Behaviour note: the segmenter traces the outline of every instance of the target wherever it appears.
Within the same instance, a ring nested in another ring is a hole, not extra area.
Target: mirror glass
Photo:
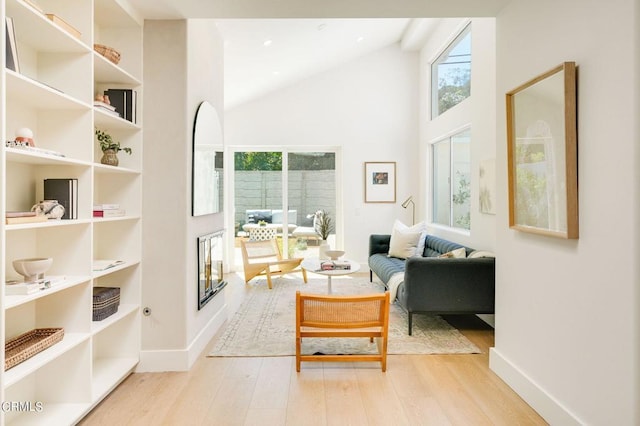
[[[222,212],[223,208],[223,195],[222,191],[223,179],[223,138],[221,126],[217,110],[207,101],[201,103],[197,110],[194,127],[193,140],[192,215],[197,216]]]

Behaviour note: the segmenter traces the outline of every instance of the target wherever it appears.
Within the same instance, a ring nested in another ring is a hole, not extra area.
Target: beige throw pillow
[[[443,254],[438,257],[442,258],[465,258],[466,256],[466,252],[465,248],[461,247],[462,248],[459,248]]]
[[[495,254],[493,252],[487,251],[480,251],[476,250],[478,251],[474,251],[470,254],[469,254],[468,258],[485,258],[483,257],[495,258]]]
[[[427,231],[425,222],[420,222],[412,226],[408,226],[396,219],[394,223],[393,228],[405,233],[410,232],[410,233],[421,232],[417,247],[414,254],[416,256],[422,256],[424,251],[425,242],[427,234]]]
[[[389,252],[388,256],[403,259],[414,256],[416,252],[416,250],[421,233],[419,232],[404,232],[394,228],[391,235],[390,242]]]

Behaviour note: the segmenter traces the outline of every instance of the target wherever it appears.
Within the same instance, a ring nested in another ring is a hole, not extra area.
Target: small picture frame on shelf
[[[17,45],[15,34],[14,23],[12,17],[6,17],[6,45],[5,49],[6,53],[6,67],[11,70],[20,73],[20,69],[19,65]]]

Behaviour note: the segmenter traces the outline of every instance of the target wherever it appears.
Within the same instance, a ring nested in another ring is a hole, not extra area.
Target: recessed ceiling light
[[[268,46],[272,45],[273,41],[271,39],[267,39],[269,40],[264,41],[263,45],[266,47],[270,47]]]
[[[363,41],[365,39],[363,38],[365,37],[362,36],[358,37],[356,41],[359,43]]]

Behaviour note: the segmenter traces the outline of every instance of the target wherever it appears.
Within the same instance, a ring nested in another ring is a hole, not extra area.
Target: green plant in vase
[[[107,165],[118,166],[119,161],[117,154],[120,150],[130,155],[132,153],[132,149],[128,147],[121,147],[120,141],[114,141],[112,136],[105,131],[95,128],[95,135],[100,145],[103,155],[100,162]]]

